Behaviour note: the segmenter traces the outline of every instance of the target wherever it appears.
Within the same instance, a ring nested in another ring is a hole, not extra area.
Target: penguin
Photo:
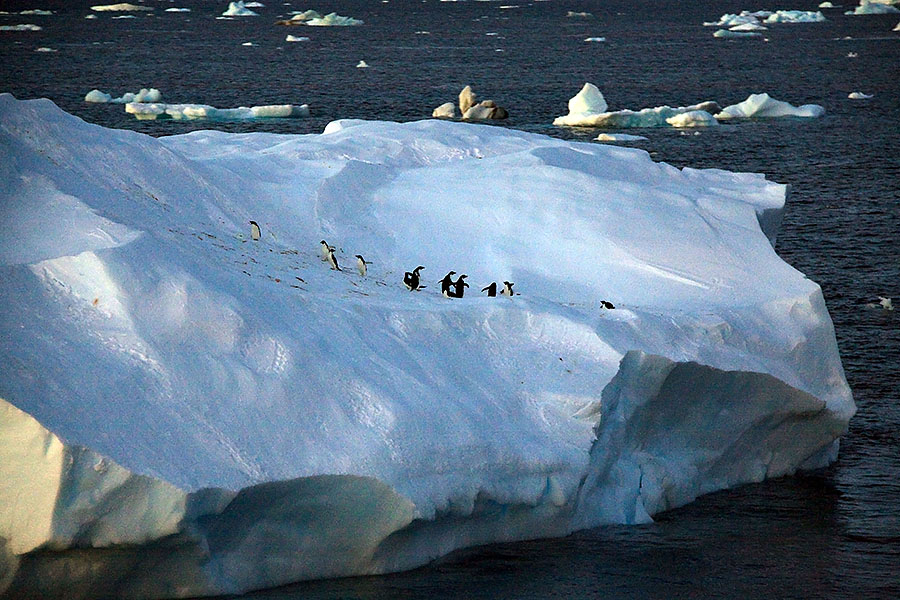
[[[481,292],[487,292],[487,297],[496,297],[497,293],[497,286],[496,282],[492,282],[489,286],[482,288]]]
[[[513,288],[514,283],[508,281],[504,281],[503,287],[501,291],[501,295],[511,297],[515,295]]]
[[[443,279],[438,282],[441,284],[441,292],[443,296],[448,298],[452,296],[450,296],[450,287],[452,283],[452,277],[456,272],[451,270]]]
[[[615,309],[615,306],[610,302],[602,299],[601,304],[602,308],[607,309]]]
[[[321,240],[320,244],[321,248],[321,259],[326,262],[329,261],[328,255],[330,250],[332,253],[335,249],[334,247],[329,245],[325,240]]]
[[[448,297],[455,298],[463,298],[464,292],[464,288],[470,285],[463,280],[468,276],[465,274],[461,274],[455,283],[452,284],[454,289],[450,291]]]
[[[420,277],[419,272],[426,267],[419,266],[412,271],[414,272],[405,272],[403,282],[406,287],[411,291],[415,291],[420,289]]]
[[[260,240],[261,235],[261,231],[259,226],[256,221],[250,220],[249,222],[251,226],[251,238],[254,242]]]
[[[357,269],[361,277],[365,277],[367,273],[367,265],[372,263],[365,261],[362,255],[356,254],[357,262]]]
[[[334,254],[334,249],[331,247],[329,247],[327,255],[327,262],[331,265],[331,269],[340,271],[340,269],[336,258]]]

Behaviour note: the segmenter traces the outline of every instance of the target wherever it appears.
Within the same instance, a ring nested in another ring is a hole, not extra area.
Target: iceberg
[[[727,13],[721,16],[719,20],[715,22],[706,22],[702,24],[705,26],[727,27],[729,28],[740,25],[751,24],[759,24],[760,13],[751,13],[747,11],[744,11],[739,14]],[[763,18],[768,16],[773,13],[765,13]]]
[[[623,128],[644,127],[662,127],[672,125],[666,120],[681,114],[697,111],[704,111],[708,113],[718,112],[720,108],[715,102],[705,102],[692,106],[672,108],[667,106],[643,109],[639,111],[626,110],[607,112],[608,106],[603,95],[594,84],[586,83],[582,89],[568,103],[569,113],[556,118],[552,123],[557,126]]]
[[[504,128],[431,119],[405,123],[350,120],[332,121],[320,136],[202,131],[160,138],[88,124],[44,100],[19,101],[6,93],[0,96],[0,145],[5,159],[0,198],[6,216],[0,226],[0,445],[0,593],[12,598],[163,598],[234,594],[306,579],[391,572],[416,567],[463,546],[554,536],[605,523],[642,523],[703,493],[829,464],[855,410],[820,287],[780,259],[773,249],[789,187],[756,174],[672,167],[637,149],[568,141]],[[474,288],[496,280],[516,281],[516,297],[444,299],[433,284],[413,294],[400,281],[417,264],[434,280],[450,269],[466,269]],[[322,238],[334,244],[341,261],[359,252],[372,262],[367,275],[329,269],[319,258]],[[263,229],[260,240],[251,238],[251,219]]]
[[[773,99],[766,93],[760,94],[751,94],[745,101],[725,108],[715,116],[716,119],[723,120],[741,118],[767,118],[790,117],[815,118],[825,114],[825,110],[821,105],[809,104],[796,107],[786,102]]]
[[[780,10],[764,19],[764,23],[770,24],[777,23],[808,23],[823,22],[828,21],[820,11]]]
[[[720,29],[714,32],[713,36],[717,38],[729,38],[733,39],[738,38],[758,38],[762,37],[762,34],[754,30],[738,30],[733,28],[728,30]]]
[[[230,2],[227,9],[222,14],[222,16],[229,17],[242,17],[259,16],[259,14],[249,9],[242,0],[235,0],[237,1]]]
[[[191,12],[191,9],[187,8],[178,8],[174,7],[172,8],[168,8],[163,12],[169,12],[184,13]]]
[[[884,14],[895,14],[900,13],[900,9],[887,2],[879,2],[875,0],[860,0],[860,4],[852,11],[848,11],[843,14],[848,15],[861,15]]]
[[[177,120],[215,120],[219,121],[238,120],[248,120],[264,118],[288,118],[309,117],[309,105],[268,105],[222,109],[200,104],[177,104],[130,102],[125,105],[125,111],[140,120],[172,119]]]

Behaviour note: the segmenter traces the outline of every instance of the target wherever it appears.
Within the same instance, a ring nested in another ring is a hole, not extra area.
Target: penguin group
[[[465,280],[468,276],[464,274],[459,275],[454,282],[453,276],[456,275],[456,271],[451,270],[438,282],[441,286],[441,294],[447,298],[464,298],[465,288],[470,287]],[[514,283],[509,281],[503,281],[502,288],[494,281],[480,290],[490,297],[497,297],[499,288],[499,295],[511,298],[517,294],[513,289]],[[403,278],[403,284],[410,291],[417,291],[427,288],[422,284],[421,273],[426,267],[420,265],[411,271],[405,272]],[[321,260],[328,263],[332,270],[341,271],[335,252],[335,246],[330,245],[323,238],[320,242],[320,252]],[[361,255],[355,254],[357,270],[361,277],[366,277],[368,265],[372,264]],[[258,242],[261,237],[261,232],[258,222],[251,220],[251,239]],[[603,300],[600,305],[605,309],[615,309],[614,305],[610,302]]]

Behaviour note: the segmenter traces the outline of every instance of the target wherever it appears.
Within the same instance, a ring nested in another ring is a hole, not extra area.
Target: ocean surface
[[[821,285],[835,326],[843,362],[858,408],[836,463],[828,469],[713,494],[640,527],[604,527],[554,539],[463,550],[426,567],[397,575],[314,582],[247,595],[259,599],[554,598],[900,598],[900,312],[867,307],[881,296],[900,301],[900,33],[892,31],[900,15],[845,16],[842,9],[825,11],[827,23],[770,26],[763,39],[721,40],[703,23],[740,10],[779,9],[816,10],[817,0],[770,5],[708,0],[499,1],[373,0],[266,2],[258,17],[218,20],[228,2],[184,0],[144,2],[153,13],[100,13],[92,20],[88,1],[2,0],[0,10],[50,9],[54,15],[0,15],[0,25],[34,23],[42,31],[0,32],[0,89],[21,99],[44,97],[89,122],[161,136],[209,128],[238,132],[318,133],[334,118],[356,118],[407,121],[430,117],[433,107],[456,99],[461,87],[471,84],[480,99],[493,99],[511,113],[500,126],[590,142],[600,130],[553,127],[552,118],[567,113],[567,102],[587,80],[599,86],[612,110],[717,101],[724,107],[761,91],[796,105],[816,102],[827,109],[823,118],[762,120],[684,132],[673,129],[629,130],[650,139],[633,145],[672,165],[759,172],[793,187],[776,250],[784,259]],[[219,108],[285,103],[310,104],[310,118],[243,122],[136,121],[118,104],[85,104],[84,95],[95,87],[116,97],[145,87],[158,87],[167,103],[206,103]],[[273,22],[309,7],[365,20],[359,27],[282,27]],[[874,95],[870,100],[847,99],[855,90]],[[287,35],[310,37],[310,41],[287,43]],[[191,12],[163,12],[170,7],[191,8]],[[587,37],[606,37],[605,43],[584,42]]]

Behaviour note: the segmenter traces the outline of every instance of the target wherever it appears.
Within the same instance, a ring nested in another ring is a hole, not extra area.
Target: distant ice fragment
[[[780,10],[767,17],[763,22],[768,24],[775,23],[810,23],[827,21],[824,15],[819,11]]]
[[[849,100],[850,99],[869,99],[873,97],[873,95],[860,92],[853,92],[848,95]]]
[[[884,14],[893,14],[900,13],[900,9],[896,8],[892,4],[885,2],[880,2],[876,0],[860,0],[860,5],[856,7],[853,11],[848,11],[843,14],[848,15],[861,15]]]
[[[823,1],[825,2],[821,2],[818,6],[818,8],[829,8],[829,9],[833,8],[837,8],[832,2],[828,1]]]
[[[39,47],[35,49],[36,52],[49,53],[54,53],[59,51],[57,50],[52,48],[46,47]]]
[[[768,30],[768,28],[758,23],[746,23],[734,26],[729,28],[729,31],[764,31]]]
[[[603,42],[607,41],[605,37],[589,37],[584,39],[584,42]]]
[[[99,90],[95,89],[88,93],[85,97],[85,102],[100,103],[117,103],[121,104],[133,102],[159,102],[162,98],[161,92],[157,89],[153,88],[142,88],[138,93],[126,93],[117,98],[112,98],[112,96]]]
[[[341,16],[334,12],[332,12],[320,18],[313,18],[306,21],[306,24],[312,26],[352,26],[361,25],[365,22],[361,20],[346,16]]]
[[[365,60],[361,60],[357,63],[356,67],[359,68],[368,68],[369,66],[366,62]]]
[[[592,13],[586,12],[567,11],[566,17],[586,18],[593,17]]]
[[[285,41],[288,42],[300,42],[309,41],[310,39],[309,37],[301,36],[294,36],[289,34],[288,36],[287,34]]]
[[[613,134],[601,133],[594,139],[598,141],[609,142],[618,142],[641,141],[648,140],[647,137],[638,135],[622,134]]]
[[[267,105],[226,109],[219,109],[208,105],[194,104],[174,104],[133,102],[125,105],[126,112],[133,115],[139,120],[171,119],[176,120],[193,120],[204,119],[221,121],[236,120],[248,120],[262,118],[288,118],[309,117],[309,105]]]
[[[187,8],[168,8],[163,12],[191,12],[191,9]]]
[[[580,91],[568,101],[568,107],[569,113],[554,120],[554,125],[565,125],[576,126],[588,122],[607,111],[608,106],[603,95],[597,86],[591,83],[586,82]]]
[[[739,38],[758,38],[762,37],[762,34],[756,31],[741,31],[733,29],[726,30],[724,29],[719,29],[714,32],[713,37],[718,38],[736,39]]]
[[[32,24],[20,24],[16,25],[8,25],[0,26],[0,31],[38,31],[42,30],[42,27]]]
[[[127,12],[131,11],[135,12],[148,11],[152,11],[153,7],[142,6],[126,3],[118,3],[118,4],[90,6],[91,10],[99,12]]]
[[[716,119],[723,120],[739,118],[763,118],[796,117],[810,118],[819,117],[825,114],[825,108],[819,105],[811,104],[796,107],[786,102],[771,98],[767,93],[750,95],[745,101],[725,108],[719,113],[715,115]]]
[[[705,111],[699,110],[685,112],[668,118],[667,117],[666,122],[674,127],[682,128],[689,127],[698,127],[715,126],[719,123],[713,115]]]
[[[237,0],[233,2],[230,2],[228,7],[225,12],[222,13],[222,16],[229,16],[233,17],[237,16],[242,17],[259,16],[257,13],[247,8],[245,4],[242,0]]]

